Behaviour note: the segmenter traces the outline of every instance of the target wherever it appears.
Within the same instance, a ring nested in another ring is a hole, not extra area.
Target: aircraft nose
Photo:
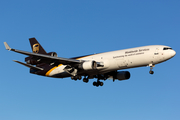
[[[177,53],[173,50],[171,50],[171,55],[173,58],[176,54]]]

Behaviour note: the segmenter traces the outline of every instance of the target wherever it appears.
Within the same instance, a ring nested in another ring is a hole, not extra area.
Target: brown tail
[[[29,38],[29,39],[33,53],[46,54],[48,53],[44,50],[44,49],[36,39],[37,38]]]

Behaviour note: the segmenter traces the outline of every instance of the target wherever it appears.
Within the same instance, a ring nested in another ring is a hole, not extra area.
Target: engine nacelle
[[[58,57],[57,53],[55,52],[49,52],[51,53],[46,53],[49,55],[54,57]]]
[[[86,61],[88,62],[83,62],[80,66],[79,68],[85,70],[92,70],[97,68],[97,63],[94,61]]]
[[[114,79],[122,80],[126,80],[130,78],[130,72],[128,71],[122,71],[121,72],[117,72],[117,73],[114,77],[116,78]]]
[[[36,65],[40,63],[39,61],[32,59],[30,59],[26,61],[27,64]]]

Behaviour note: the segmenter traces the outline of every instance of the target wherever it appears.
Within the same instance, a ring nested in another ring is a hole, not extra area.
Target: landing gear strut
[[[150,71],[149,72],[150,74],[154,74],[154,71],[152,70],[154,66],[155,67],[156,66],[152,64],[148,65],[150,66]]]

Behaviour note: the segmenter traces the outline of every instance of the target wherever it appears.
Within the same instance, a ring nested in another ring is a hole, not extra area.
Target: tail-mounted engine
[[[35,58],[31,56],[30,57],[26,57],[25,60],[26,63],[28,64],[35,65],[43,63],[42,62],[42,60],[37,58]],[[55,52],[51,52],[49,53],[45,54],[47,55],[55,57],[58,57],[57,53]]]
[[[57,53],[55,52],[51,52],[46,54],[54,57],[58,57]]]
[[[33,59],[27,59],[25,60],[27,64],[35,65],[40,64],[40,61]],[[28,56],[27,58],[29,58]]]

